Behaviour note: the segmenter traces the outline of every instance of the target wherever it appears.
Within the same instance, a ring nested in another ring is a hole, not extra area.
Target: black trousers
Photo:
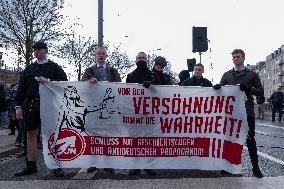
[[[247,116],[247,118],[249,129],[247,137],[246,142],[248,148],[249,154],[253,168],[254,169],[258,169],[258,159],[256,143],[255,138],[255,117],[251,116]]]

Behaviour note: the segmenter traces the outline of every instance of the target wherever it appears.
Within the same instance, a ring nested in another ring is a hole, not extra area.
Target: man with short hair
[[[47,58],[48,48],[46,43],[40,41],[35,43],[32,47],[34,51],[34,55],[37,60],[33,63],[27,66],[21,75],[17,91],[15,98],[16,108],[16,115],[17,119],[23,119],[23,114],[27,132],[27,156],[26,167],[20,172],[15,173],[15,176],[23,176],[32,174],[37,173],[36,159],[37,155],[37,138],[38,130],[41,124],[40,115],[40,103],[39,88],[39,84],[43,84],[48,83],[51,81],[67,81],[67,77],[65,73],[61,67],[57,64]],[[62,169],[54,169],[53,171],[55,176],[64,176]]]
[[[106,63],[106,58],[108,57],[106,49],[103,47],[98,47],[95,51],[95,56],[96,64],[86,69],[82,77],[81,81],[86,81],[87,79],[90,83],[95,84],[99,81],[117,82],[121,82],[121,78],[120,75],[117,70]],[[90,173],[94,172],[97,168],[95,167],[91,167],[87,169],[87,172]],[[112,173],[113,173],[113,169],[105,168],[104,170],[107,172]]]
[[[81,81],[85,81],[87,80],[91,83],[97,83],[97,81],[102,81],[117,82],[121,82],[121,78],[120,75],[117,70],[106,63],[106,58],[108,57],[106,49],[103,47],[98,47],[95,51],[95,56],[96,64],[86,69],[82,77]]]
[[[220,86],[229,85],[240,85],[240,90],[245,92],[247,97],[247,101],[245,103],[246,110],[247,116],[247,120],[249,129],[246,141],[251,161],[253,167],[252,171],[254,176],[258,178],[262,178],[263,176],[259,168],[258,163],[258,159],[256,143],[255,138],[255,125],[254,104],[254,100],[253,95],[260,96],[264,94],[264,90],[261,84],[258,74],[249,69],[244,66],[245,54],[243,50],[239,49],[235,49],[232,53],[232,59],[234,64],[234,68],[224,73],[221,79],[220,84],[214,86],[215,89],[220,89]]]
[[[208,87],[212,87],[212,83],[207,79],[202,76],[204,72],[204,66],[200,63],[199,63],[194,66],[194,73],[193,77],[190,78],[182,82],[181,86],[195,86]]]

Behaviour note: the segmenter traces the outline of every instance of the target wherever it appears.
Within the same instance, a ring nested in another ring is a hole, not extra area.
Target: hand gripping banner
[[[148,88],[134,84],[99,82],[93,85],[88,82],[52,82],[52,83],[40,86],[40,97],[44,161],[49,168],[86,168],[90,167],[107,168],[132,169],[189,169],[212,170],[225,170],[232,173],[241,173],[241,160],[243,145],[247,135],[248,128],[245,107],[245,96],[238,86],[226,86],[218,90],[204,87],[152,86]]]

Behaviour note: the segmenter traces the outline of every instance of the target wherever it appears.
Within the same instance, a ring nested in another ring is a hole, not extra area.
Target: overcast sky
[[[198,53],[192,53],[192,26],[207,27],[208,38],[211,42],[209,46],[211,53],[208,51],[202,55],[202,62],[205,66],[205,77],[211,80],[213,78],[213,83],[219,82],[222,74],[233,66],[231,58],[231,51],[236,48],[242,48],[246,53],[246,64],[255,64],[259,61],[265,60],[265,57],[284,44],[284,35],[283,14],[284,0],[190,0],[104,0],[104,42],[108,41],[114,45],[120,45],[133,61],[137,52],[144,51],[147,53],[162,55],[170,61],[173,67],[173,71],[178,73],[182,70],[187,68],[186,59],[191,58],[199,59]],[[84,27],[82,34],[97,38],[97,0],[66,0],[66,7],[63,13],[72,16],[76,16],[80,18],[80,22]],[[209,66],[212,61],[213,69]],[[155,50],[161,48],[160,52]]]

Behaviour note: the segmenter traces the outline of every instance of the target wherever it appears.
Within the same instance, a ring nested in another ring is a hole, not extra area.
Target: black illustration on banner
[[[57,128],[58,133],[51,142],[54,144],[48,144],[52,147],[52,151],[50,154],[58,154],[62,153],[62,149],[57,142],[59,136],[63,128],[67,128],[72,129],[77,129],[81,132],[85,132],[85,128],[86,116],[90,113],[97,113],[99,119],[109,119],[116,113],[121,114],[118,107],[115,99],[115,95],[112,92],[112,88],[107,88],[103,97],[101,101],[96,105],[91,106],[86,104],[81,98],[75,86],[68,86],[64,88],[63,103],[60,108],[57,123]]]

